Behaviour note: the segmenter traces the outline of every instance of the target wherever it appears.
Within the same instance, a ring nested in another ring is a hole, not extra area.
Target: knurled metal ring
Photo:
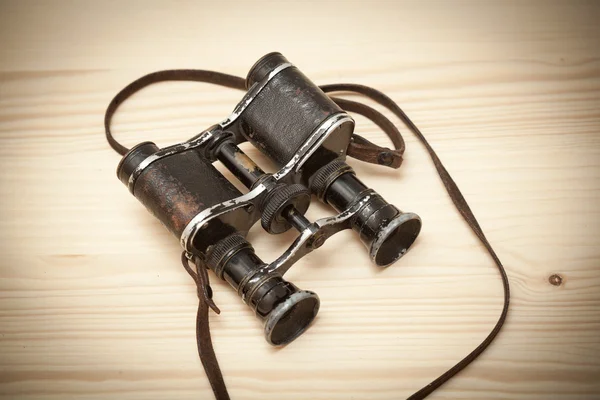
[[[218,277],[222,278],[223,269],[226,263],[235,253],[244,248],[252,248],[251,244],[239,233],[235,233],[219,241],[214,245],[209,248],[206,257],[206,265],[215,272]]]
[[[282,213],[288,206],[293,205],[303,215],[310,205],[310,193],[307,188],[300,184],[294,184],[290,185],[280,184],[275,187],[266,197],[262,205],[262,209],[261,225],[266,231],[272,234],[278,234],[286,231],[292,227],[282,215]]]
[[[336,159],[322,167],[310,178],[310,191],[317,196],[320,200],[324,200],[325,195],[328,188],[334,180],[343,174],[348,173],[354,174],[354,170],[341,159]]]

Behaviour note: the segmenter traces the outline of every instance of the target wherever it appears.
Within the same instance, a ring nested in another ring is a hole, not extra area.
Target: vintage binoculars
[[[280,53],[270,53],[259,60],[251,69],[246,78],[247,93],[227,119],[185,142],[161,149],[151,142],[140,143],[125,154],[117,169],[118,178],[128,187],[131,193],[177,237],[189,258],[198,259],[220,278],[228,282],[263,322],[267,341],[274,345],[287,344],[303,333],[318,312],[320,301],[314,292],[303,290],[283,279],[283,275],[297,260],[320,246],[331,236],[345,228],[356,231],[376,266],[387,266],[399,259],[416,239],[421,227],[421,220],[416,214],[402,212],[360,181],[351,167],[344,162],[355,124],[354,120]],[[279,234],[293,227],[300,233],[290,247],[271,263],[263,262],[246,239],[248,231],[260,218],[263,229],[272,234]],[[278,173],[267,174],[239,149],[238,144],[245,141],[250,142],[278,165]],[[311,222],[304,215],[311,201],[311,194],[335,209],[336,215]],[[249,190],[243,194],[211,164],[218,160]]]

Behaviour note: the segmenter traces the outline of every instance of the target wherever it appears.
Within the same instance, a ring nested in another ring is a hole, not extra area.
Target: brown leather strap
[[[159,71],[145,75],[126,86],[113,98],[106,110],[104,121],[106,138],[113,149],[123,156],[129,150],[117,141],[113,136],[110,128],[112,117],[120,105],[129,97],[140,90],[154,83],[169,81],[191,81],[209,83],[245,91],[245,82],[243,78],[214,71],[185,69]],[[397,149],[393,150],[376,145],[357,135],[353,135],[352,140],[347,150],[349,156],[366,162],[398,168],[401,164],[405,146],[402,136],[393,123],[382,114],[367,105],[343,99],[335,98],[333,99],[342,109],[360,114],[371,120],[381,128],[392,141]]]
[[[198,353],[216,400],[230,400],[212,343],[209,325],[209,319],[208,312],[210,306],[218,315],[220,311],[212,299],[212,291],[210,287],[208,275],[205,267],[197,257],[195,259],[196,272],[190,266],[184,250],[181,255],[181,262],[196,284],[199,299],[199,303],[196,320],[196,336]]]
[[[245,80],[239,77],[218,72],[205,70],[182,69],[159,71],[145,75],[129,84],[120,91],[110,102],[105,113],[104,123],[106,138],[113,149],[119,154],[124,155],[129,149],[119,143],[113,136],[110,128],[112,117],[120,105],[129,97],[140,90],[154,83],[169,81],[192,81],[210,83],[218,85],[241,90],[245,90]]]
[[[353,84],[333,84],[320,87],[324,92],[355,92],[370,98],[388,109],[404,122],[426,148],[445,187],[456,208],[487,250],[497,266],[502,282],[504,293],[504,302],[501,314],[494,328],[481,344],[455,365],[432,382],[409,397],[410,400],[419,400],[425,398],[476,359],[491,343],[497,335],[505,321],[508,312],[510,296],[509,281],[504,268],[459,189],[422,133],[398,105],[391,99],[380,91],[366,86]],[[199,303],[196,332],[199,355],[217,400],[228,400],[229,398],[211,341],[209,328],[208,307],[219,313],[218,309],[212,300],[206,270],[196,261],[197,272],[192,271],[183,253],[182,262],[198,286]],[[393,142],[395,150],[380,147],[355,134],[348,148],[348,155],[364,161],[397,168],[401,165],[405,144],[397,128],[382,114],[367,105],[343,99],[331,97],[345,110],[361,114],[370,119],[380,127]],[[230,75],[204,70],[166,70],[146,75],[130,84],[118,93],[109,105],[105,115],[105,131],[108,142],[119,154],[124,154],[129,150],[115,140],[110,130],[110,123],[113,115],[123,101],[142,88],[156,82],[177,80],[206,82],[243,90],[244,86],[244,79]]]

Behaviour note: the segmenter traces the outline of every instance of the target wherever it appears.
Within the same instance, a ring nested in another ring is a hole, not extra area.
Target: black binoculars
[[[302,290],[282,278],[285,272],[302,257],[320,246],[331,236],[344,229],[356,230],[374,264],[384,267],[394,263],[408,250],[419,234],[422,222],[416,214],[402,212],[360,181],[351,167],[345,163],[347,149],[354,131],[354,120],[280,53],[270,53],[260,59],[251,69],[246,78],[247,92],[228,118],[187,141],[161,149],[151,142],[140,143],[125,154],[117,169],[118,178],[129,188],[130,192],[178,238],[189,259],[198,260],[231,285],[264,323],[265,339],[273,345],[287,344],[304,332],[318,312],[320,301],[314,292]],[[246,239],[248,231],[260,218],[263,229],[271,234],[279,234],[293,227],[300,233],[290,247],[271,263],[263,262]],[[275,174],[266,173],[237,146],[247,140],[274,162],[279,169]],[[311,222],[304,215],[311,202],[311,194],[332,207],[338,214]],[[211,164],[218,160],[249,190],[243,194]]]

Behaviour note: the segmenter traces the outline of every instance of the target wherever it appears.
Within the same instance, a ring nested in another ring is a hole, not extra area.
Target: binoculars
[[[280,53],[270,53],[263,57],[252,67],[245,80],[247,92],[228,118],[187,141],[161,149],[151,142],[140,143],[127,152],[118,165],[117,175],[135,197],[178,238],[189,259],[198,260],[230,285],[263,322],[266,340],[273,345],[286,345],[305,331],[319,310],[320,302],[316,293],[300,289],[283,278],[286,271],[303,256],[320,247],[329,237],[344,229],[353,229],[366,247],[372,262],[382,267],[392,264],[408,250],[420,232],[421,220],[416,214],[401,211],[359,180],[345,160],[355,125],[354,120]],[[267,233],[280,234],[294,227],[299,233],[293,243],[275,260],[269,263],[262,261],[246,238],[249,230],[259,220]],[[279,169],[275,174],[266,173],[237,146],[247,140],[275,163]],[[333,208],[337,214],[311,222],[304,215],[310,204],[312,195]],[[243,194],[212,165],[219,160],[248,190]]]

